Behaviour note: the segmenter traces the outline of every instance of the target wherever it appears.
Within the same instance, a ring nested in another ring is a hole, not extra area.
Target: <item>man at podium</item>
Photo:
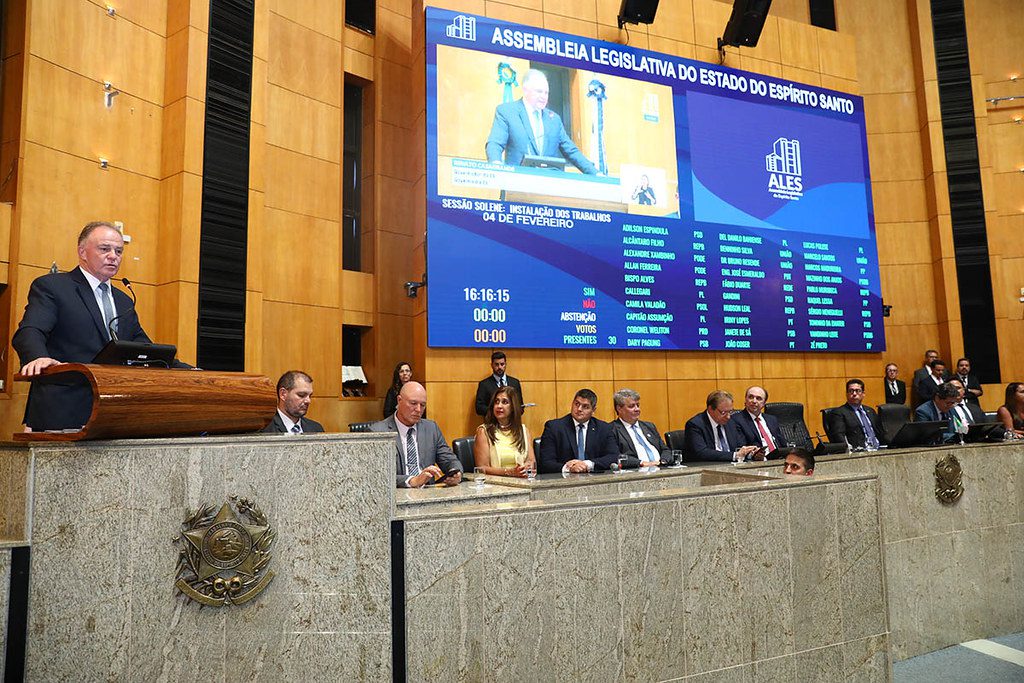
[[[150,343],[150,339],[141,327],[132,301],[125,293],[111,285],[110,280],[117,275],[123,257],[124,243],[122,235],[110,222],[96,221],[84,226],[78,238],[79,266],[67,273],[53,273],[41,276],[32,283],[23,317],[12,341],[22,363],[21,375],[38,376],[45,368],[61,363],[89,363],[114,335],[123,340]],[[93,392],[85,378],[77,373],[67,373],[52,381],[31,383],[24,423],[34,431],[80,428],[89,420]]]
[[[547,77],[539,70],[529,69],[523,78],[521,99],[499,105],[496,109],[491,131],[485,145],[486,158],[491,162],[501,162],[504,154],[504,163],[511,166],[521,165],[526,155],[551,157],[562,156],[585,174],[597,175],[597,168],[579,149],[568,135],[560,116],[547,107],[549,88]]]

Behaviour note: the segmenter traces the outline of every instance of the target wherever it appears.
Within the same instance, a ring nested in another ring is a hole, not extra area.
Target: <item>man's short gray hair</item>
[[[537,69],[530,69],[523,75],[522,87],[526,88],[527,84],[538,80],[543,81],[544,84],[548,84],[548,80],[545,73]]]
[[[613,398],[615,408],[624,406],[627,401],[640,401],[640,394],[632,389],[624,388],[614,393]]]

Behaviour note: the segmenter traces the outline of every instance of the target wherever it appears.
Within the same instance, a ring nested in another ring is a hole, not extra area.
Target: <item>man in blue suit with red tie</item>
[[[596,175],[598,170],[569,138],[560,116],[546,107],[548,99],[549,88],[546,76],[540,71],[531,68],[524,76],[522,86],[522,99],[497,106],[491,130],[485,145],[487,160],[518,167],[526,155],[551,157],[561,156],[574,165],[584,174]]]

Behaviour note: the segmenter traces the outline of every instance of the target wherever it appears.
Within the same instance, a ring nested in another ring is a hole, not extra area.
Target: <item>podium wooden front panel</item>
[[[276,392],[268,377],[256,374],[180,369],[135,368],[123,366],[67,363],[48,367],[37,377],[14,376],[18,381],[46,381],[47,377],[69,373],[80,373],[90,382],[93,393],[92,413],[86,425],[77,432],[36,432],[14,433],[15,441],[73,441],[87,439],[105,439],[239,433],[262,430],[272,420],[276,406]]]

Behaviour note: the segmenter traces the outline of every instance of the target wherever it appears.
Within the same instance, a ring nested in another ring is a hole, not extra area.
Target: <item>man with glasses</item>
[[[706,402],[706,410],[692,417],[685,425],[684,440],[684,454],[689,461],[708,461],[743,462],[759,451],[758,447],[745,444],[742,434],[730,420],[733,409],[733,396],[727,392],[719,390],[709,393]]]
[[[877,415],[873,409],[863,404],[865,393],[865,383],[859,379],[849,379],[846,384],[846,403],[830,411],[829,418],[830,424],[827,430],[831,442],[846,441],[852,448],[874,450],[886,441]]]

